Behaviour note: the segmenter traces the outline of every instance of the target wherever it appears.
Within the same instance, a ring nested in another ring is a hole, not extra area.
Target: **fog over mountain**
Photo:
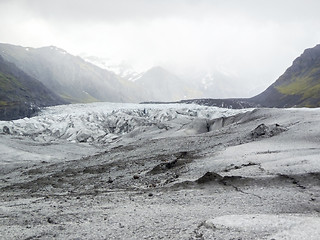
[[[19,69],[13,64],[5,61],[0,54],[0,120],[9,120],[26,117],[29,117],[33,115],[38,111],[40,107],[44,107],[62,104],[66,104],[67,102],[63,100],[52,92],[47,88],[43,84],[37,80],[31,77],[24,72]]]
[[[178,239],[236,239],[319,240],[320,232],[320,30],[320,2],[315,0],[227,0],[0,0],[0,239]]]
[[[142,90],[135,87],[130,82],[120,78],[115,73],[99,68],[99,67],[85,61],[79,57],[73,56],[64,50],[54,46],[38,48],[31,48],[0,43],[0,54],[8,61],[13,63],[31,76],[39,80],[47,87],[68,102],[75,103],[82,102],[82,103],[99,101],[120,102],[138,102],[144,100]]]
[[[0,4],[0,42],[37,48],[45,46],[58,46],[74,55],[85,53],[90,56],[113,59],[117,61],[125,60],[136,72],[144,72],[155,66],[160,66],[178,76],[187,76],[189,80],[201,82],[206,75],[214,75],[215,83],[223,89],[229,88],[230,84],[235,85],[236,92],[221,91],[209,93],[217,97],[250,97],[261,92],[274,81],[293,60],[297,56],[306,48],[315,46],[319,42],[320,34],[316,31],[320,26],[319,1],[313,0],[300,1],[296,0],[290,1],[255,1],[251,0],[237,1],[205,0],[192,1],[188,0],[167,0],[157,1],[139,0],[135,1],[117,0],[97,0],[93,2],[88,0],[51,1],[45,0],[2,0]]]
[[[136,102],[149,101],[177,101],[182,99],[197,98],[204,96],[200,86],[193,85],[189,82],[160,67],[154,67],[143,73],[138,73],[127,71],[125,66],[111,66],[104,62],[91,57],[88,61],[72,55],[60,48],[53,46],[38,48],[32,48],[0,43],[0,55],[9,62],[14,64],[19,68],[34,78],[38,80],[53,92],[69,103],[84,103],[104,101],[107,102]]]

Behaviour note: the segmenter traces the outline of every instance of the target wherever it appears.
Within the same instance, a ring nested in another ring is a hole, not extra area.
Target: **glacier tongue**
[[[121,136],[125,136],[130,138],[155,131],[160,134],[187,135],[198,134],[204,132],[206,121],[221,117],[226,117],[249,110],[238,110],[226,109],[188,104],[161,104],[157,105],[145,104],[92,103],[90,104],[76,104],[51,107],[44,109],[38,116],[11,121],[0,121],[0,133],[31,137],[34,141],[49,142],[61,139],[73,142],[83,142],[105,144]]]

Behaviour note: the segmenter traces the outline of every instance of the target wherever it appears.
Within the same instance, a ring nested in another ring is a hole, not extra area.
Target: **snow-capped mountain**
[[[173,73],[159,66],[150,69],[138,79],[137,78],[136,82],[141,88],[145,89],[147,93],[146,97],[150,101],[165,101],[176,101],[184,99],[196,98],[201,97],[202,93],[194,88],[192,84],[184,79],[180,78]]]
[[[245,95],[244,87],[241,86],[241,81],[236,75],[232,75],[219,70],[207,70],[209,71],[204,71],[188,74],[181,76],[181,77],[192,83],[197,90],[202,93],[202,97],[219,98],[242,97]]]
[[[140,78],[143,74],[143,72],[139,72],[134,69],[130,64],[125,61],[116,61],[112,59],[108,58],[102,58],[94,56],[90,56],[85,54],[81,54],[80,57],[84,59],[84,60],[101,68],[109,71],[114,73],[123,79],[130,81],[135,81]]]
[[[202,91],[200,87],[195,87],[195,85],[189,81],[185,81],[185,79],[179,77],[172,72],[160,66],[156,66],[151,68],[144,72],[138,72],[134,70],[132,66],[124,61],[116,61],[109,58],[102,58],[93,56],[89,56],[85,54],[79,55],[86,61],[99,67],[107,70],[114,73],[122,79],[129,81],[134,83],[133,86],[137,86],[140,91],[140,96],[147,101],[162,101],[166,102],[171,101],[176,101],[184,99],[193,98],[198,98],[203,97]]]
[[[7,61],[12,63],[32,77],[40,81],[49,89],[66,101],[71,103],[104,101],[115,102],[139,102],[144,100],[139,97],[139,90],[132,86],[131,82],[121,79],[114,73],[108,70],[102,69],[95,65],[85,61],[81,58],[70,54],[64,50],[53,46],[38,48],[28,48],[7,44],[0,44],[0,52],[2,57]]]
[[[211,88],[214,84],[214,80],[213,75],[212,73],[207,73],[201,80],[201,82],[203,89],[207,90],[207,89]]]
[[[160,66],[155,66],[144,72],[138,72],[129,64],[125,61],[119,61],[109,58],[102,58],[85,54],[80,54],[81,58],[90,63],[114,73],[121,78],[125,80],[137,83],[141,87],[146,91],[142,94],[147,101],[174,101],[191,98],[201,98],[205,97],[216,98],[239,97],[243,97],[250,89],[243,90],[240,79],[234,74],[230,73],[221,67],[205,71],[177,74],[175,73],[174,69],[167,69]]]

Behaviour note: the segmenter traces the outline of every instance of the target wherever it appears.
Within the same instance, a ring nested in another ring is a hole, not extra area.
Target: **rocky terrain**
[[[320,204],[319,121],[320,109],[280,109],[231,110],[189,105],[101,105],[61,106],[49,108],[34,118],[0,123],[2,131],[0,137],[1,160],[0,179],[0,235],[4,239],[239,239],[318,239],[320,234]],[[82,138],[81,126],[85,126],[86,138]],[[102,116],[106,119],[114,119],[107,123]]]

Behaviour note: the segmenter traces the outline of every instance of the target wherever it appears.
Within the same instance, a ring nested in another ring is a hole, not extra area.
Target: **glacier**
[[[162,105],[144,104],[93,103],[57,106],[43,109],[38,116],[11,121],[0,121],[0,239],[220,239],[285,239],[318,240],[320,233],[319,223],[320,211],[320,147],[320,109],[252,109],[236,110],[185,104],[166,104]]]
[[[11,121],[0,121],[0,133],[8,132],[13,135],[29,137],[35,141],[42,142],[50,142],[58,140],[66,140],[72,142],[83,142],[105,144],[134,131],[136,134],[151,131],[158,136],[168,135],[172,135],[178,132],[181,134],[202,133],[206,131],[206,126],[207,122],[213,119],[221,117],[226,117],[251,110],[249,109],[236,110],[202,106],[191,104],[134,104],[112,103],[92,103],[90,104],[79,104],[63,105],[45,108],[40,113],[38,116]]]

